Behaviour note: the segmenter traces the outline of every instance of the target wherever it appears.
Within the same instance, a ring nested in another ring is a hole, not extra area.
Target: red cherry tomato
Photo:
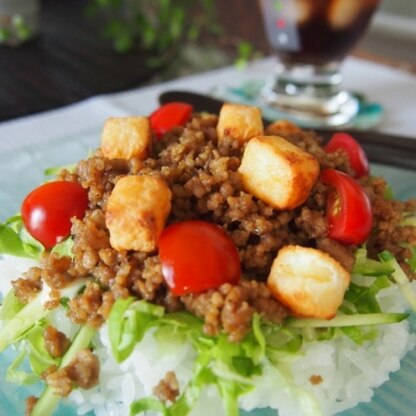
[[[218,287],[224,283],[237,284],[240,278],[240,262],[238,252],[231,238],[218,225],[197,220],[191,220],[174,224],[165,228],[162,233],[159,240],[159,254],[162,266],[162,271],[165,281],[174,295],[181,295],[201,292]]]
[[[354,177],[357,178],[368,175],[369,173],[369,164],[368,159],[364,150],[358,142],[350,135],[346,133],[335,133],[331,138],[325,147],[325,151],[329,153],[335,152],[336,150],[341,149],[347,154],[351,166],[355,173]]]
[[[64,181],[55,181],[46,183],[36,188],[30,193],[26,197],[21,207],[21,211],[23,222],[26,228],[31,235],[49,249],[66,238],[70,234],[71,224],[70,219],[73,217],[82,218],[88,206],[88,197],[87,192],[79,183]]]
[[[321,172],[321,180],[332,188],[329,193],[327,199],[327,217],[329,225],[328,237],[346,244],[361,244],[367,239],[371,231],[372,225],[372,210],[370,201],[364,190],[357,181],[345,173],[332,169],[326,169]]]
[[[174,127],[184,125],[188,121],[193,110],[192,106],[186,103],[180,102],[172,102],[165,104],[160,107],[150,115],[150,121],[152,129],[153,129],[158,137],[169,131]]]

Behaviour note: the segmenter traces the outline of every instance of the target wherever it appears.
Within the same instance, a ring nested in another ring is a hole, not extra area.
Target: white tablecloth
[[[239,86],[247,80],[264,79],[272,74],[274,63],[272,57],[251,63],[245,70],[229,67],[187,77],[156,85],[115,94],[95,97],[70,106],[40,114],[0,123],[0,220],[9,215],[17,208],[16,204],[30,189],[43,180],[43,168],[50,166],[55,166],[73,162],[84,156],[86,151],[99,145],[100,134],[104,121],[107,117],[134,114],[146,115],[158,107],[158,96],[161,92],[173,89],[183,89],[208,93],[218,86]],[[378,130],[416,137],[416,77],[409,73],[350,57],[345,63],[343,69],[345,87],[363,92],[369,100],[381,103],[385,110],[385,116]]]
[[[243,82],[249,80],[266,78],[272,73],[274,64],[273,58],[268,58],[251,63],[245,70],[229,67],[207,72],[148,87],[140,88],[125,92],[91,98],[80,103],[44,113],[0,123],[0,149],[11,148],[17,148],[23,143],[42,140],[49,140],[51,136],[74,134],[81,129],[91,128],[103,122],[106,117],[127,114],[147,114],[157,107],[158,103],[157,99],[160,92],[171,89],[184,89],[202,92],[210,92],[214,88],[221,85],[238,86]],[[363,92],[370,100],[381,103],[385,110],[385,116],[381,124],[378,128],[382,130],[416,137],[416,76],[406,72],[370,62],[350,57],[345,63],[343,69],[345,87]]]

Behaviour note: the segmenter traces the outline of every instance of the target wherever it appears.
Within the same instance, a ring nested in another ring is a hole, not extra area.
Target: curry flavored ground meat
[[[206,333],[215,334],[222,330],[228,333],[231,340],[240,341],[250,328],[252,315],[256,312],[263,314],[268,320],[280,322],[288,313],[271,294],[265,283],[273,260],[281,247],[290,244],[315,247],[327,252],[349,270],[353,267],[355,247],[343,245],[327,238],[328,226],[325,213],[327,187],[318,180],[305,204],[291,211],[277,211],[243,190],[240,176],[237,170],[240,165],[244,145],[226,136],[218,146],[216,128],[218,118],[213,115],[196,114],[184,128],[176,128],[154,143],[150,157],[143,161],[133,159],[126,161],[105,159],[100,150],[86,160],[79,162],[74,172],[62,171],[61,179],[78,182],[88,190],[90,203],[84,219],[73,221],[74,258],[57,259],[54,254],[46,254],[43,269],[35,268],[28,273],[27,287],[22,278],[14,284],[19,297],[27,301],[31,292],[39,292],[39,274],[56,288],[78,277],[88,277],[88,282],[84,291],[69,302],[69,315],[74,322],[100,326],[108,316],[114,300],[131,295],[165,306],[169,311],[186,309],[204,319]],[[118,178],[125,175],[161,175],[172,190],[172,208],[167,224],[196,218],[219,224],[231,237],[237,246],[242,266],[243,278],[237,286],[227,284],[205,293],[175,297],[168,291],[164,281],[157,252],[149,253],[126,251],[118,252],[111,247],[105,221],[105,212],[108,198]],[[371,253],[375,254],[380,247],[387,247],[402,259],[408,250],[398,243],[415,242],[414,229],[398,228],[402,213],[416,206],[385,200],[386,183],[382,180],[365,178],[362,182],[374,206],[374,231],[368,244]],[[347,157],[341,152],[327,154],[322,148],[320,138],[313,132],[296,130],[284,138],[315,156],[322,168],[334,168],[351,173]]]

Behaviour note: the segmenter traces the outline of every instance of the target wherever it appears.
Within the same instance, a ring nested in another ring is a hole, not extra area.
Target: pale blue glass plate
[[[21,149],[18,153],[0,152],[0,222],[12,215],[19,209],[19,205],[23,198],[29,191],[43,180],[43,168],[68,164],[86,157],[89,151],[98,146],[101,125],[95,128],[73,137],[62,137],[54,141],[40,145],[35,145]],[[381,387],[377,389],[371,402],[362,404],[348,411],[342,413],[342,416],[410,416],[415,414],[416,404],[416,350],[412,350],[403,360],[401,369],[391,375],[391,379]],[[4,380],[5,371],[11,360],[11,352],[7,351],[0,356],[0,415],[8,416],[23,415],[25,405],[24,400],[30,394],[39,393],[39,386],[28,388],[21,388],[9,383]],[[387,161],[385,165],[372,165],[373,174],[384,176],[393,187],[396,197],[402,199],[416,196],[416,172],[389,166]],[[76,415],[76,408],[62,404],[55,414],[61,416],[71,416]],[[250,416],[271,416],[276,414],[266,408],[249,413]],[[416,330],[416,319],[413,315],[412,328]]]

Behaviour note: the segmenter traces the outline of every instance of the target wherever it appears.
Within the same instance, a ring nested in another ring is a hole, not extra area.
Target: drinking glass
[[[267,82],[261,93],[261,99],[268,105],[277,109],[304,124],[315,126],[339,126],[349,123],[358,113],[358,100],[354,95],[342,88],[342,76],[340,70],[342,62],[366,30],[373,14],[378,6],[380,0],[259,0],[268,41],[278,59],[274,76]]]

